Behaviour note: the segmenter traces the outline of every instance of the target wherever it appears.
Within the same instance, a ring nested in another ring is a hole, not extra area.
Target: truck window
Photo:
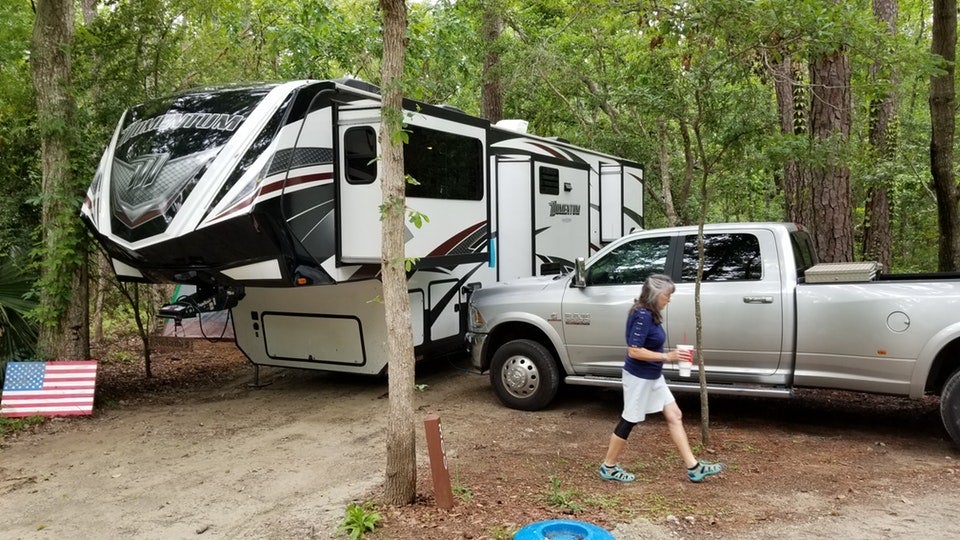
[[[619,246],[591,265],[587,271],[587,285],[609,285],[642,284],[649,275],[659,273],[664,273],[670,242],[670,237],[659,237],[638,239]]]
[[[799,230],[791,233],[790,236],[796,266],[797,276],[804,277],[805,270],[817,264],[817,258],[815,250],[813,246],[812,240],[807,232]]]
[[[762,266],[759,241],[757,237],[751,234],[713,234],[704,236],[705,257],[702,281],[759,281],[762,277]],[[698,264],[697,235],[688,235],[685,240],[681,273],[681,281],[692,282],[696,280]]]
[[[410,197],[482,201],[484,190],[483,161],[481,141],[477,139],[412,125],[403,128],[409,132],[409,140],[404,146],[404,157],[406,173],[412,177],[418,184],[406,184],[406,195]]]

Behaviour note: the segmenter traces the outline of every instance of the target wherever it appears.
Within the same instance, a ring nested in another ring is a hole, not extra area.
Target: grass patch
[[[35,416],[14,418],[0,417],[0,435],[5,435],[16,432],[21,431],[30,427],[44,423],[46,419],[44,417],[37,415],[33,415]]]
[[[512,540],[516,532],[514,529],[501,525],[497,525],[488,528],[488,532],[490,540]]]
[[[549,490],[546,500],[549,505],[560,510],[566,514],[575,514],[583,512],[584,508],[579,500],[581,497],[579,491],[575,489],[561,489],[561,481],[555,476],[551,476]]]

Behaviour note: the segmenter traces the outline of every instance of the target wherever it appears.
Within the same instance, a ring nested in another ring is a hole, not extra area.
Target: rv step
[[[715,395],[732,395],[787,398],[792,397],[793,393],[791,389],[780,387],[746,386],[715,384],[707,384],[707,393]],[[594,386],[620,388],[622,379],[613,377],[585,376],[569,376],[564,379],[565,383],[572,385]],[[700,391],[699,384],[692,382],[686,382],[668,381],[668,385],[674,392],[695,393]]]

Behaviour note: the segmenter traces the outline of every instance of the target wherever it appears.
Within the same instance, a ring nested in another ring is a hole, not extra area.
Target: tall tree
[[[960,192],[954,171],[955,89],[955,70],[957,31],[957,0],[933,0],[932,52],[941,58],[941,72],[931,77],[929,97],[931,122],[930,158],[933,183],[937,201],[939,236],[938,268],[942,271],[960,270]]]
[[[76,184],[70,157],[75,103],[71,86],[71,60],[70,53],[74,32],[73,0],[38,0],[32,41],[31,60],[31,75],[37,103],[37,121],[41,138],[42,197],[41,296],[40,314],[43,321],[39,343],[42,356],[64,359],[89,358],[88,295],[86,237],[77,217],[82,190]]]
[[[872,151],[878,164],[878,173],[868,189],[864,217],[863,260],[878,260],[888,272],[892,264],[891,241],[891,214],[889,190],[893,182],[891,168],[883,165],[895,159],[897,99],[894,89],[897,85],[897,76],[892,67],[885,66],[878,58],[870,67],[870,78],[872,83],[881,85],[886,89],[880,96],[872,100],[869,107],[869,140]],[[898,0],[873,0],[873,10],[875,18],[883,25],[891,36],[896,36],[897,30]]]
[[[382,250],[381,273],[388,334],[389,374],[389,417],[387,433],[387,453],[385,499],[389,504],[399,505],[411,503],[414,499],[416,490],[415,428],[413,411],[414,367],[412,324],[406,276],[404,221],[406,207],[403,150],[404,133],[402,128],[403,68],[406,48],[407,8],[404,0],[380,0],[383,21],[382,100],[382,113],[380,130],[382,175]]]
[[[812,201],[812,216],[807,224],[812,230],[820,259],[826,262],[840,262],[851,261],[853,257],[852,216],[850,190],[850,169],[844,157],[844,151],[849,139],[852,119],[851,112],[850,62],[845,46],[842,42],[833,44],[832,50],[826,50],[815,55],[809,64],[810,82],[809,135],[814,153],[823,158],[810,164],[808,182],[805,189]]]
[[[500,71],[500,56],[499,49],[503,25],[499,2],[491,1],[484,1],[482,8],[482,40],[484,47],[484,53],[481,96],[481,116],[487,119],[492,123],[496,123],[503,118],[502,89]]]

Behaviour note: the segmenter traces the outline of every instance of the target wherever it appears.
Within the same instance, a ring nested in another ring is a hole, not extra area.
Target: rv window
[[[560,195],[559,184],[559,170],[554,168],[544,167],[540,167],[539,170],[540,175],[539,184],[539,191],[541,194],[552,195]]]
[[[370,184],[377,178],[377,136],[374,129],[368,126],[349,128],[344,135],[345,175],[348,182],[352,184]]]
[[[407,183],[406,192],[407,197],[465,200],[482,200],[484,191],[483,164],[481,140],[411,125],[404,127],[409,133],[409,142],[404,145],[404,158],[406,172],[415,180],[416,184]]]

